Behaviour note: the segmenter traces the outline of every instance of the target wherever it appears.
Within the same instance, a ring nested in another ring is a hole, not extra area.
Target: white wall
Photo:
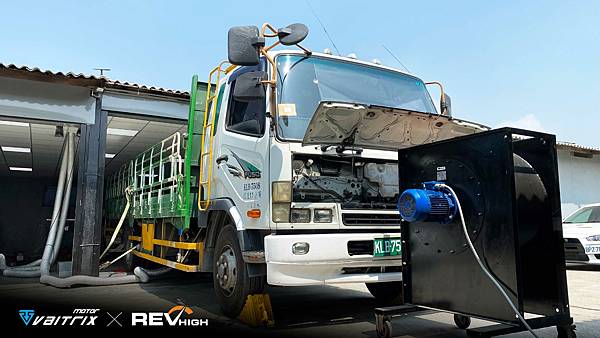
[[[116,92],[110,90],[106,90],[103,95],[102,102],[102,109],[104,110],[122,113],[156,117],[163,118],[168,118],[187,121],[189,112],[189,104],[187,100],[164,97],[140,94],[136,95]]]
[[[91,97],[89,88],[54,83],[50,83],[28,80],[0,77],[0,115],[10,116],[22,118],[29,118],[53,121],[93,124],[95,113],[95,99]]]
[[[572,151],[558,148],[558,161],[562,214],[563,218],[575,210],[583,204],[596,203],[600,202],[600,155],[594,155],[593,158],[582,158],[573,156]]]

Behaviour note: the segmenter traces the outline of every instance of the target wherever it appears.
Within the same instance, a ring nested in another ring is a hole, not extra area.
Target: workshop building
[[[40,69],[0,64],[0,201],[0,250],[7,258],[7,262],[26,262],[41,257],[50,224],[66,132],[78,133],[74,170],[68,175],[73,175],[70,204],[59,260],[70,260],[72,254],[74,274],[96,275],[98,271],[98,259],[102,236],[104,178],[118,170],[121,166],[152,145],[177,132],[186,133],[189,95],[184,92],[111,80],[105,77],[46,71]]]
[[[561,200],[562,214],[563,218],[567,216],[578,208],[586,204],[596,203],[600,203],[600,162],[600,149],[579,145],[574,143],[562,142],[557,142],[557,149]]]

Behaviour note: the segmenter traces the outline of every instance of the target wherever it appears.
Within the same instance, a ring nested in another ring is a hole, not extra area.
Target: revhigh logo
[[[99,312],[99,309],[74,309],[73,315],[60,315],[56,316],[36,315],[34,310],[19,310],[19,315],[26,327],[31,323],[32,326],[94,326],[95,322],[98,317],[96,314]]]
[[[131,325],[134,326],[138,325],[145,326],[161,326],[165,325],[172,326],[208,326],[208,319],[190,318],[181,318],[184,314],[187,316],[193,314],[193,310],[185,305],[178,305],[173,307],[166,312],[133,312],[131,315]]]

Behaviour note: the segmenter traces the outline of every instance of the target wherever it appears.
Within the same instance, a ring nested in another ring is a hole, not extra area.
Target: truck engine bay
[[[398,173],[397,162],[393,162],[375,159],[369,159],[356,156],[344,156],[312,155],[296,154],[292,161],[292,201],[297,202],[340,202],[342,209],[395,209],[399,193],[398,182]]]

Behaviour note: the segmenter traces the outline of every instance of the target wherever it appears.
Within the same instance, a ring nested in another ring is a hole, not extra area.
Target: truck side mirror
[[[309,31],[306,25],[299,23],[295,23],[283,28],[278,29],[277,35],[281,44],[286,46],[293,45],[297,44],[304,40],[308,34]]]
[[[234,65],[247,66],[257,65],[259,62],[259,48],[264,45],[264,38],[259,38],[259,29],[255,26],[237,26],[229,29],[228,34],[228,62]]]
[[[239,75],[235,81],[233,96],[235,100],[243,102],[249,102],[264,99],[266,95],[265,87],[263,81],[267,81],[267,73],[263,71],[252,71]]]
[[[444,93],[443,98],[440,103],[441,111],[442,115],[445,115],[449,117],[452,117],[451,100],[450,96],[448,94]]]

